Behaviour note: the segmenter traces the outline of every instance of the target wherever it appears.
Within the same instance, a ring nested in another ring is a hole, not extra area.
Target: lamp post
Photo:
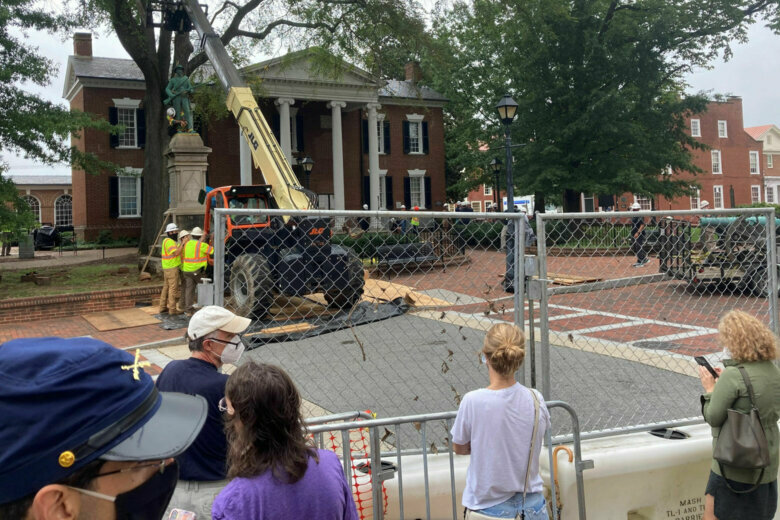
[[[507,212],[514,212],[514,197],[513,192],[512,169],[511,143],[510,132],[510,126],[516,115],[518,104],[506,93],[495,107],[504,126],[505,132],[506,166],[507,198]]]
[[[310,175],[314,165],[314,161],[307,155],[301,162],[304,171],[305,177],[305,188],[310,190]]]
[[[490,163],[490,167],[493,172],[494,178],[495,201],[496,207],[500,205],[500,198],[499,179],[501,164],[500,160],[493,158]]]

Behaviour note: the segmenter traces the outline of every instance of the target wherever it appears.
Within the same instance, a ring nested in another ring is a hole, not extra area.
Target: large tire
[[[324,293],[325,299],[328,304],[328,307],[348,311],[360,301],[364,291],[364,274],[363,265],[360,259],[351,249],[345,248],[347,251],[347,270],[348,282],[346,286],[341,289],[334,288]]]
[[[229,302],[235,313],[242,316],[262,318],[266,315],[274,300],[271,273],[266,258],[258,254],[242,254],[232,263],[229,286],[231,294]]]
[[[748,286],[752,294],[759,297],[767,297],[769,290],[769,277],[766,269],[756,269],[751,274]],[[780,269],[778,269],[778,278],[780,281]]]

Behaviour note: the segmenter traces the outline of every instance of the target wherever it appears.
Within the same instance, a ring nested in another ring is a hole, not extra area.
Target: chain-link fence
[[[609,431],[701,420],[697,396],[701,391],[694,356],[706,356],[714,363],[724,357],[717,341],[717,322],[724,312],[737,308],[757,316],[777,331],[777,268],[774,209],[715,210],[711,211],[602,213],[537,215],[540,278],[546,289],[538,291],[542,303],[534,322],[543,343],[540,370],[546,399],[564,399],[579,411],[583,431]],[[601,404],[598,410],[589,414],[594,398]]]

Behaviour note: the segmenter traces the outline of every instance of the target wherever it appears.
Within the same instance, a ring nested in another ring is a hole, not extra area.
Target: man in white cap
[[[644,250],[644,245],[645,237],[644,233],[645,225],[644,218],[640,217],[632,217],[632,224],[631,232],[632,240],[632,248],[637,256],[637,262],[631,266],[634,267],[644,267],[649,261],[646,253]],[[631,206],[631,211],[638,211],[642,208],[638,202],[634,202]]]
[[[165,231],[166,237],[163,239],[161,248],[162,264],[164,283],[159,302],[160,313],[168,313],[172,315],[180,314],[177,307],[180,294],[180,281],[181,249],[178,245],[176,240],[179,229],[175,223],[169,223],[166,227]]]
[[[180,479],[169,506],[195,512],[198,518],[211,518],[211,504],[216,496],[226,484],[226,459],[227,443],[223,427],[222,401],[228,376],[218,371],[224,364],[236,364],[245,349],[240,335],[251,323],[250,319],[238,316],[220,306],[206,306],[195,313],[190,320],[186,336],[191,354],[190,358],[169,362],[157,379],[157,386],[160,391],[177,392],[205,397],[208,405],[208,416],[201,432],[189,448],[177,458],[180,469]]]

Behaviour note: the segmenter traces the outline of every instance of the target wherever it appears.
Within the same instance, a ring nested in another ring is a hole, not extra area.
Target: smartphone
[[[698,364],[704,367],[711,373],[713,377],[717,379],[719,375],[704,356],[695,356],[694,358],[697,363]]]
[[[181,509],[175,508],[171,510],[168,520],[195,520],[197,515],[193,512]]]

